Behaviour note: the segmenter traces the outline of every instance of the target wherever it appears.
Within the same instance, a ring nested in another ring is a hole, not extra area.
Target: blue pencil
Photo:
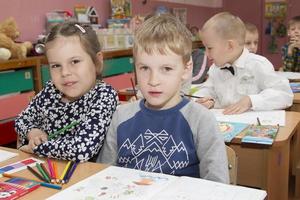
[[[68,183],[76,168],[78,164],[78,162],[75,162],[69,172],[67,176],[64,180],[64,183]]]

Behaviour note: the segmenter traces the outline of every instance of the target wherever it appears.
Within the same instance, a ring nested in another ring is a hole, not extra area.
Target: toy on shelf
[[[32,48],[32,43],[28,41],[22,43],[16,42],[16,40],[20,35],[15,19],[11,17],[0,23],[0,47],[6,49],[2,49],[0,55],[1,53],[2,58],[7,59],[9,54],[8,55],[8,50],[12,56],[8,57],[12,59],[14,58],[18,59],[25,58]]]

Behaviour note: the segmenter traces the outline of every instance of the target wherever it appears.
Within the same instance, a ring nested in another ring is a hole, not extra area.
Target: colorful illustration
[[[226,122],[218,122],[220,132],[221,132],[224,137],[224,141],[226,142],[230,142],[235,136],[242,132],[245,128],[249,126],[250,125],[242,123]]]
[[[279,126],[269,125],[251,125],[246,131],[246,133],[244,137],[242,138],[242,142],[247,143],[256,143],[261,144],[272,145],[273,141],[274,141],[277,134],[279,130]]]
[[[38,161],[38,163],[42,163],[44,162],[35,158],[30,158],[17,162],[13,163],[0,168],[0,173],[9,172],[9,173],[13,173],[19,171],[20,171],[27,168],[27,166],[35,166]]]
[[[294,94],[295,93],[299,93],[300,91],[300,83],[293,82],[295,83],[290,83],[290,86]]]
[[[53,199],[57,200],[62,199],[62,200],[69,199],[84,199],[95,200],[99,199],[104,200],[111,200],[109,199],[122,200],[128,199],[132,200],[151,199],[152,196],[159,191],[166,185],[173,180],[174,180],[178,177],[157,173],[153,173],[135,170],[133,169],[110,166],[110,167],[68,188],[62,192],[55,195],[49,198],[49,200]]]

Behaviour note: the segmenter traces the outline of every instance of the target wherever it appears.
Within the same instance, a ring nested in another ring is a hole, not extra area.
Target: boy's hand
[[[238,114],[248,111],[252,106],[251,100],[249,96],[246,96],[241,99],[241,100],[234,104],[229,106],[224,109],[223,114],[227,115],[234,114]]]
[[[212,98],[208,97],[203,97],[198,99],[197,98],[196,102],[201,104],[207,108],[209,109],[213,107],[214,105],[214,100]]]
[[[44,142],[48,141],[48,135],[46,133],[39,129],[35,128],[33,128],[27,135],[28,141],[29,141],[28,145],[25,145],[33,151],[34,148]]]

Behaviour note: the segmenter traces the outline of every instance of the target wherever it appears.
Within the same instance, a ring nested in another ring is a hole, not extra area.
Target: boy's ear
[[[233,50],[235,47],[235,41],[233,40],[228,40],[228,48],[229,50]]]
[[[187,79],[191,78],[192,74],[193,64],[192,57],[190,57],[190,59],[185,65],[184,69],[184,73],[182,77],[183,80],[187,80]]]

